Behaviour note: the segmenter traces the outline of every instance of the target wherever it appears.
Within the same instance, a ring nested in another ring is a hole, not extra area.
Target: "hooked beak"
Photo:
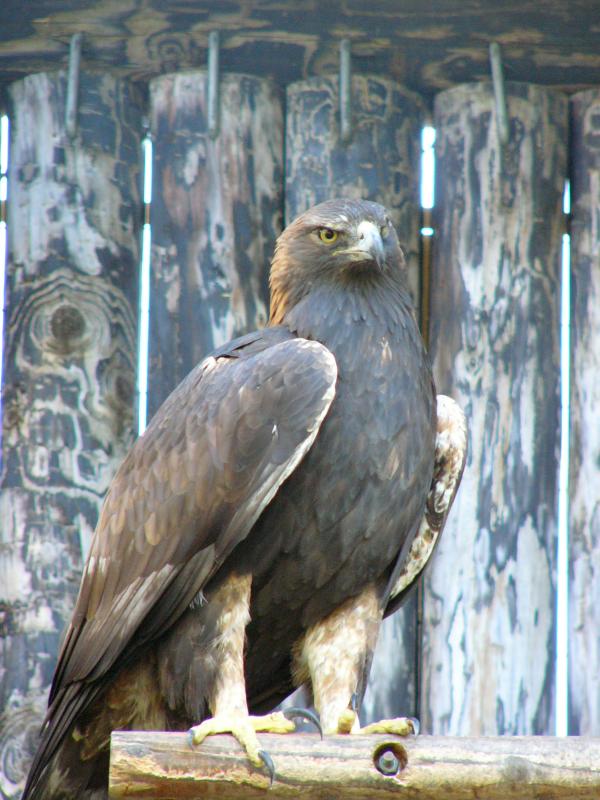
[[[340,253],[348,257],[348,260],[353,263],[368,262],[375,263],[381,269],[383,269],[385,258],[384,246],[379,228],[373,223],[364,219],[358,226],[357,231],[357,238],[353,245]]]

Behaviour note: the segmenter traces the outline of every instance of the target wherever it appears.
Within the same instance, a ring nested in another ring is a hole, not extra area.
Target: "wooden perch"
[[[252,767],[236,740],[229,736],[212,736],[199,747],[192,747],[185,733],[114,732],[112,736],[109,786],[111,798],[143,798],[157,800],[188,798],[267,798],[273,800],[300,795],[307,798],[352,798],[356,800],[389,797],[394,794],[412,800],[474,800],[522,800],[542,797],[546,800],[571,800],[600,797],[600,738],[510,737],[471,738],[418,736],[405,739],[384,735],[326,737],[322,742],[317,734],[267,735],[259,737],[273,758],[278,773],[271,789],[266,771]]]

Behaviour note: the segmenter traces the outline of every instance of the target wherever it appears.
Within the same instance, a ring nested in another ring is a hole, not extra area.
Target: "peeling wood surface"
[[[323,75],[337,68],[339,39],[350,38],[356,71],[389,76],[418,92],[428,95],[456,84],[489,78],[489,43],[495,40],[501,43],[508,78],[565,87],[571,91],[600,84],[600,55],[597,44],[598,0],[521,0],[430,0],[426,4],[415,0],[327,0],[198,0],[182,3],[175,0],[72,0],[4,0],[0,6],[0,74],[9,82],[28,73],[60,67],[66,63],[69,39],[75,32],[83,32],[83,69],[111,70],[145,80],[161,73],[205,67],[209,31],[217,29],[222,33],[222,65],[225,72],[247,72],[276,80],[283,85],[315,75]]]
[[[600,734],[600,429],[598,425],[598,413],[600,406],[600,354],[598,345],[600,334],[600,91],[596,89],[574,95],[571,104],[572,133],[571,152],[572,176],[571,263],[572,285],[571,324],[572,347],[571,390],[570,508],[570,587],[569,626],[570,732],[587,735]]]
[[[44,707],[62,630],[70,615],[78,587],[81,566],[107,485],[132,436],[135,377],[138,268],[137,228],[139,165],[139,106],[127,86],[108,76],[80,76],[78,135],[71,142],[64,130],[66,79],[64,73],[33,75],[11,86],[10,213],[8,223],[9,252],[3,398],[3,453],[0,502],[0,706],[5,712],[0,721],[0,797],[19,797]]]
[[[149,417],[192,367],[208,352],[236,336],[266,324],[268,316],[268,271],[276,237],[281,229],[282,193],[283,125],[281,98],[271,82],[248,76],[222,76],[220,83],[220,129],[217,138],[209,137],[207,121],[207,74],[199,71],[162,76],[151,83],[151,127],[154,143],[153,196],[151,215],[153,239],[150,320],[150,359],[148,405]]]
[[[412,800],[510,800],[559,800],[596,799],[600,793],[600,740],[545,737],[503,737],[482,739],[420,736],[403,739],[394,736],[372,735],[330,736],[321,741],[317,735],[263,735],[258,737],[275,762],[277,778],[271,787],[264,769],[253,768],[237,741],[227,736],[210,737],[197,748],[191,748],[185,733],[114,732],[111,741],[110,795],[113,799],[125,797],[161,800],[180,798],[277,798],[299,797],[366,800],[395,796]],[[374,765],[383,752],[392,750],[398,763],[398,772],[384,776]]]
[[[367,199],[381,203],[389,209],[406,256],[409,279],[414,299],[419,297],[419,228],[420,224],[419,183],[420,136],[423,117],[423,104],[417,96],[390,80],[375,76],[353,76],[351,96],[352,137],[347,144],[340,137],[339,78],[335,75],[295,83],[288,87],[286,105],[286,170],[285,215],[287,223],[315,203],[339,196]],[[381,630],[362,709],[362,718],[367,721],[398,715],[416,715],[417,654],[416,635],[416,592],[400,611],[385,621]]]
[[[555,552],[559,431],[559,323],[561,239],[564,228],[562,198],[566,167],[567,96],[531,85],[507,83],[510,140],[500,157],[491,85],[470,83],[437,96],[436,233],[432,279],[431,345],[438,391],[451,394],[466,412],[470,428],[469,457],[460,488],[438,550],[425,581],[422,721],[428,733],[473,735],[553,733],[555,629]]]

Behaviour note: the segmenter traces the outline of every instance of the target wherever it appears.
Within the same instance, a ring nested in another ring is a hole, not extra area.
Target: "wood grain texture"
[[[419,98],[392,81],[382,77],[354,75],[352,79],[352,138],[347,144],[340,140],[339,81],[337,74],[291,84],[287,89],[286,116],[286,222],[290,221],[312,205],[337,196],[374,200],[386,206],[390,211],[407,260],[407,267],[413,299],[419,299],[419,230],[420,222],[419,189],[420,137],[424,106]],[[383,623],[362,710],[362,720],[371,721],[384,717],[417,714],[416,594],[412,594],[403,609]]]
[[[569,800],[597,798],[600,791],[600,739],[535,737],[462,738],[418,736],[404,739],[385,735],[330,736],[321,741],[317,735],[264,735],[259,737],[275,762],[277,777],[271,788],[265,771],[253,767],[237,742],[228,736],[209,737],[200,747],[192,748],[185,734],[114,732],[111,745],[110,795],[113,799],[125,797],[159,800],[182,798],[280,798],[297,797],[368,800],[393,796],[421,800]],[[394,750],[399,770],[393,775],[384,775],[374,766],[382,752]]]
[[[192,3],[173,0],[68,0],[4,0],[0,6],[0,85],[32,72],[61,66],[66,62],[70,36],[83,31],[83,64],[92,69],[107,69],[146,80],[161,73],[201,67],[207,63],[207,38],[212,29],[221,31],[221,62],[225,72],[247,72],[285,84],[315,75],[324,75],[337,68],[339,43],[344,36],[351,40],[356,72],[386,75],[421,93],[428,95],[456,84],[490,78],[488,46],[493,40],[501,43],[507,74],[513,80],[532,80],[548,85],[564,86],[571,91],[600,84],[600,56],[597,45],[597,0],[521,0],[428,0],[427,4],[413,0],[327,0],[196,0]]]
[[[561,246],[564,223],[561,206],[565,175],[567,139],[567,96],[531,85],[507,83],[510,139],[503,152],[499,152],[492,87],[488,84],[468,84],[438,95],[434,117],[437,129],[436,233],[431,292],[431,346],[438,391],[453,395],[467,415],[470,432],[468,463],[448,523],[425,583],[422,720],[428,733],[467,735],[553,733],[555,630],[555,567],[559,416],[559,330]]]
[[[71,613],[83,561],[105,490],[132,437],[135,376],[138,263],[137,227],[139,162],[139,107],[127,86],[107,76],[80,75],[78,136],[70,141],[64,131],[66,79],[64,73],[33,75],[11,86],[10,212],[8,225],[7,320],[4,356],[3,417],[3,452],[0,503],[0,707],[5,711],[0,723],[0,797],[19,796],[54,667],[60,634]]]
[[[276,237],[281,229],[283,136],[282,101],[270,81],[238,75],[220,77],[220,133],[214,140],[207,133],[207,76],[203,71],[162,76],[151,83],[151,126],[154,143],[153,198],[151,216],[153,241],[150,322],[149,416],[154,412],[174,387],[204,355],[238,335],[264,325],[268,316],[268,271]]]
[[[571,242],[572,303],[571,308],[572,361],[571,378],[570,522],[570,585],[569,624],[570,732],[588,735],[600,734],[600,501],[600,430],[598,426],[598,411],[600,403],[600,93],[597,89],[577,94],[571,98],[571,195],[572,199]]]

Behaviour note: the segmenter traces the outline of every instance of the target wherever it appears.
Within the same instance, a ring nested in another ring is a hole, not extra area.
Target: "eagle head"
[[[404,259],[397,235],[387,210],[380,204],[366,200],[332,199],[311,208],[299,216],[282,232],[277,241],[270,275],[271,297],[271,324],[279,316],[317,286],[325,284],[335,284],[343,286],[367,286],[387,280],[403,281]]]

